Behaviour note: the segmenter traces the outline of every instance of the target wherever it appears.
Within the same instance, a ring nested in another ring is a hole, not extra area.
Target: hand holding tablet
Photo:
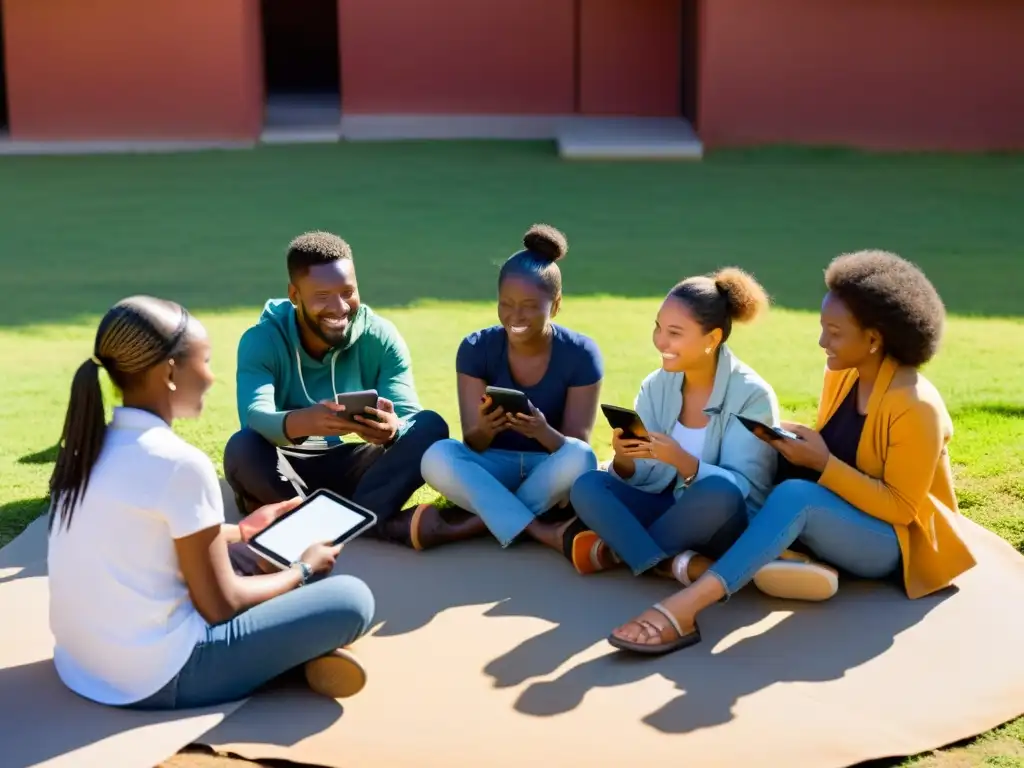
[[[300,561],[309,549],[315,545],[322,544],[333,551],[335,557],[341,545],[355,538],[376,524],[377,518],[374,513],[326,489],[319,489],[294,508],[278,517],[249,541],[248,546],[257,554],[277,568],[285,569]]]

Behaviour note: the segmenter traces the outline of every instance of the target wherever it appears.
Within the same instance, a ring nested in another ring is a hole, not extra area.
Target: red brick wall
[[[879,149],[931,149],[974,150],[1024,148],[1024,3],[1013,0],[711,0],[704,0],[699,105],[699,132],[706,147],[772,143],[846,144]]]
[[[489,2],[478,0],[339,0],[340,47],[343,109],[348,114],[373,113],[554,114],[572,112],[574,100],[573,0],[516,0],[512,2]]]
[[[7,74],[11,138],[27,140],[153,139],[210,140],[255,139],[262,128],[263,95],[258,3],[244,0],[4,0]]]

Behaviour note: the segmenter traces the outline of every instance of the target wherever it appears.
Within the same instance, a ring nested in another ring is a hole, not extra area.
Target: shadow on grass
[[[53,464],[56,460],[60,445],[56,444],[48,448],[32,453],[24,455],[18,458],[17,463],[21,464],[34,465]]]
[[[520,245],[522,232],[536,220],[562,227],[572,246],[563,266],[566,291],[572,295],[660,296],[682,277],[734,263],[748,268],[763,282],[779,306],[816,310],[823,291],[822,270],[836,253],[864,247],[889,247],[919,262],[939,287],[952,313],[1019,316],[1018,282],[1006,273],[1018,268],[1017,247],[1024,238],[1024,217],[1017,216],[1011,203],[1024,180],[1024,157],[890,156],[820,150],[768,150],[716,153],[700,163],[564,163],[549,143],[414,143],[270,147],[244,152],[56,158],[0,158],[0,208],[13,212],[0,233],[0,262],[8,279],[0,326],[20,326],[94,316],[125,295],[144,291],[182,302],[195,312],[258,307],[270,296],[285,296],[284,250],[293,236],[315,227],[337,232],[352,244],[365,301],[376,306],[405,306],[423,299],[478,301],[493,298],[499,264]]]
[[[31,498],[0,504],[0,547],[5,547],[26,529],[30,524],[47,511],[49,501],[47,497]],[[26,566],[26,563],[5,563],[4,559],[0,557],[0,567],[10,567],[14,565]]]

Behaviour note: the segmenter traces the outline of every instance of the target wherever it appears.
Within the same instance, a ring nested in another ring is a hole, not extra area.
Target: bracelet
[[[299,586],[305,585],[312,576],[312,569],[307,563],[299,561],[291,565],[294,568],[298,567],[301,572],[301,578]]]

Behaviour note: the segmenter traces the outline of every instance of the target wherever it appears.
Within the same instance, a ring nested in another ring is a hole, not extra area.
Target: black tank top
[[[835,457],[851,466],[856,468],[856,454],[866,417],[858,412],[857,401],[858,383],[855,384],[830,418],[821,429],[820,433],[829,450]],[[778,464],[774,481],[777,484],[789,479],[804,479],[815,483],[819,480],[821,473],[809,468],[794,466],[779,453]]]

